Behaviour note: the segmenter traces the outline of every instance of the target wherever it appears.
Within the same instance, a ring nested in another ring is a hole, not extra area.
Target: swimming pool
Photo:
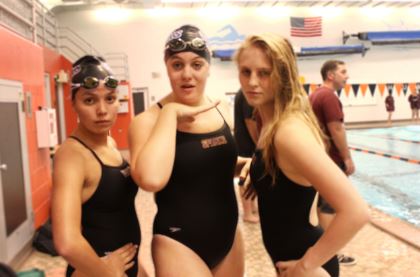
[[[353,150],[352,154],[356,167],[356,173],[349,178],[370,205],[386,213],[404,220],[420,228],[420,164],[414,163]],[[350,147],[382,153],[384,153],[414,161],[420,161],[420,126],[407,126],[403,127],[383,128],[356,130],[350,130],[346,132]]]

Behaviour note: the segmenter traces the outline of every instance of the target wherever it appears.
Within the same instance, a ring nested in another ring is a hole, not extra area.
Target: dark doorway
[[[136,115],[142,112],[147,108],[148,90],[147,88],[143,88],[137,87],[138,88],[133,88],[133,98],[134,110],[134,114]]]

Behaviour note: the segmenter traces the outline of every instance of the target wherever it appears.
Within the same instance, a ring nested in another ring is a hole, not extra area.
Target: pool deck
[[[411,242],[415,238],[419,239],[420,229],[384,214],[375,209],[371,209],[371,218],[372,222],[366,225],[362,229],[343,250],[342,252],[357,258],[357,264],[352,266],[341,266],[341,277],[413,277],[420,276],[420,249]],[[271,263],[262,244],[259,224],[244,223],[241,219],[238,227],[242,229],[245,243],[246,277],[275,277]],[[143,239],[141,253],[141,259],[145,265],[150,277],[154,276],[150,253],[151,226],[156,209],[151,193],[141,192],[136,201],[141,222]],[[62,258],[54,257],[35,251],[30,254],[23,264],[18,267],[20,271],[38,267],[46,272],[46,277],[63,277],[66,264]],[[387,230],[384,225],[389,225]],[[378,223],[382,223],[381,228]]]
[[[412,246],[418,250],[420,250],[420,228],[419,228],[400,219],[385,214],[377,209],[371,208],[371,224],[377,228],[399,239]]]
[[[345,248],[342,253],[351,254],[359,260],[356,265],[347,267],[341,266],[341,277],[375,277],[413,277],[420,276],[420,250],[389,233],[383,231],[371,223],[365,226]]]

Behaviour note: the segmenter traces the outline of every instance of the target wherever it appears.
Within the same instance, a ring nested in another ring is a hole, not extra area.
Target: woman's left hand
[[[276,267],[278,271],[278,277],[330,277],[329,273],[324,269],[322,267],[318,267],[314,269],[308,270],[303,267],[300,260],[291,260],[289,261],[280,261],[276,263]]]
[[[251,164],[252,159],[251,158],[247,158],[241,157],[244,161],[243,165],[240,172],[239,177],[241,184],[239,185],[247,185],[250,181],[249,176],[249,172]]]
[[[239,179],[239,185],[244,187],[245,189],[243,196],[247,199],[251,198],[252,200],[256,198],[256,194],[254,188],[252,187],[250,175],[249,173],[252,160],[251,158],[246,158],[246,161],[242,168],[240,172]]]

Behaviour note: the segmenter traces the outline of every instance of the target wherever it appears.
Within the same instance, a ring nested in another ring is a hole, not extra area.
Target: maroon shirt
[[[408,99],[408,100],[410,103],[410,108],[413,109],[419,109],[420,103],[420,99],[419,95],[413,95],[411,94]]]
[[[344,116],[343,112],[342,105],[339,99],[332,89],[323,86],[316,89],[309,97],[310,102],[312,106],[314,112],[322,129],[330,141],[329,156],[333,159],[335,163],[339,165],[343,164],[343,160],[340,154],[338,149],[334,143],[331,134],[327,128],[327,124],[334,121],[343,122],[344,120]]]
[[[388,95],[385,100],[386,110],[386,111],[391,112],[395,111],[394,100],[393,96],[389,95]]]

